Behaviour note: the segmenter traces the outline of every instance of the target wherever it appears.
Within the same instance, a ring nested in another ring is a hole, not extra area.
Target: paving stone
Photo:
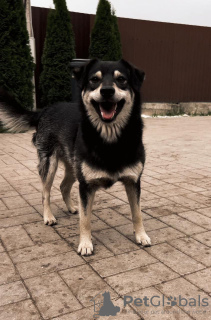
[[[20,196],[16,196],[12,197],[4,198],[3,202],[4,202],[6,206],[10,209],[12,209],[28,206],[28,203]]]
[[[146,248],[147,252],[151,254],[153,256],[158,259],[173,270],[178,273],[182,275],[197,271],[204,268],[204,266],[198,262],[197,262],[185,254],[166,243],[163,244],[157,245],[150,248]]]
[[[167,216],[165,215],[177,214],[182,212],[187,211],[187,208],[181,206],[174,204],[176,205],[168,206],[164,206],[151,208],[145,209],[145,212],[150,215],[154,217]]]
[[[0,285],[3,284],[14,281],[19,280],[20,277],[14,267],[14,266],[11,261],[7,253],[5,252],[1,253],[0,254]]]
[[[27,300],[7,305],[0,307],[0,320],[41,320],[41,318],[37,310],[31,300]]]
[[[117,297],[116,293],[110,288],[104,280],[100,278],[100,277],[97,273],[93,271],[91,267],[87,265],[81,265],[83,266],[76,267],[58,272],[61,276],[70,288],[70,289],[83,306],[93,305],[93,301],[89,301],[95,296],[102,291],[110,291],[111,299]]]
[[[39,259],[21,263],[16,264],[16,266],[23,279],[33,277],[42,274],[47,274],[61,270],[84,264],[85,263],[83,258],[78,255],[75,251],[71,251],[58,255],[46,257]]]
[[[206,205],[198,202],[196,201],[194,201],[198,198],[196,197],[195,200],[190,199],[187,198],[187,197],[179,195],[180,196],[169,197],[169,199],[185,207],[189,208],[189,210],[193,210],[202,208],[206,207]]]
[[[210,314],[210,305],[206,306],[199,306],[199,295],[202,303],[202,299],[208,299],[204,301],[210,302],[210,300],[209,296],[204,293],[199,289],[188,281],[182,278],[178,278],[180,279],[175,279],[156,286],[156,288],[164,294],[169,297],[172,296],[177,298],[177,302],[179,300],[179,296],[180,296],[188,301],[186,302],[185,300],[181,300],[180,307],[185,311],[190,314],[190,316],[194,318],[192,319],[206,320],[209,318]],[[197,300],[195,301],[196,306],[191,306],[188,304],[192,301],[193,305],[194,304],[194,300],[193,299]],[[188,300],[191,299],[193,300]],[[186,306],[184,305],[187,304]]]
[[[205,232],[192,236],[193,238],[206,245],[211,247],[211,231],[206,231],[208,232]]]
[[[1,219],[0,221],[1,225],[2,228],[14,226],[21,225],[27,223],[36,222],[42,220],[42,217],[37,213],[36,212],[29,214],[19,215],[14,217]]]
[[[174,240],[169,242],[171,245],[190,256],[197,261],[205,265],[206,266],[211,266],[211,248],[206,246],[199,242],[191,238],[182,238],[180,239]]]
[[[123,205],[121,206],[113,207],[113,209],[122,215],[124,215],[127,219],[132,220],[131,210],[129,206],[130,205]],[[144,220],[150,219],[151,217],[149,215],[142,211],[142,216]]]
[[[198,209],[197,211],[202,214],[211,218],[211,207],[206,207],[208,208]]]
[[[16,216],[20,216],[26,214],[35,213],[36,211],[33,207],[29,206],[28,207],[12,209],[12,210],[7,209],[3,210],[0,211],[0,219],[3,218],[10,218]]]
[[[94,237],[98,239],[101,242],[110,250],[115,254],[123,253],[126,252],[136,250],[138,249],[138,246],[134,243],[123,236],[118,232],[112,229],[108,229],[100,231],[97,232],[93,232]]]
[[[137,250],[132,252],[104,259],[91,263],[91,266],[99,273],[101,277],[106,277],[119,273],[130,270],[153,263],[157,262],[157,259],[154,258],[145,251],[143,250]]]
[[[210,293],[211,291],[211,268],[209,268],[207,269],[201,270],[195,273],[188,275],[185,276],[185,278],[198,287],[208,293]]]
[[[54,229],[48,226],[44,225],[45,224],[41,221],[42,222],[37,222],[29,224],[25,224],[24,227],[27,232],[35,243],[41,243],[59,240],[61,240],[60,236],[58,235]]]
[[[105,222],[109,225],[113,227],[114,226],[123,225],[128,223],[129,221],[128,219],[123,216],[119,214],[114,210],[110,208],[106,209],[104,209],[96,211],[96,215]]]
[[[171,215],[164,217],[160,217],[159,219],[168,225],[188,235],[190,235],[202,232],[207,230],[205,229],[200,226],[199,226],[192,222],[187,220],[180,216],[176,215]]]
[[[46,275],[25,280],[25,283],[29,290],[35,303],[42,315],[45,320],[49,318],[54,317],[70,312],[83,308],[77,300],[64,282],[59,276],[59,275],[52,272],[50,276]]]
[[[27,233],[22,226],[18,226],[14,227],[11,227],[3,229],[0,229],[0,237],[2,240],[7,250],[13,250],[22,248],[35,245],[34,244],[33,242],[30,238]]]
[[[25,300],[29,298],[29,295],[26,289],[21,281],[16,281],[18,282],[13,282],[8,284],[2,285],[0,287],[0,306],[2,306],[8,304],[9,304],[23,300]]]
[[[42,258],[59,254],[64,253],[70,251],[72,251],[72,247],[69,245],[63,240],[59,240],[59,241],[49,243],[45,243],[36,245],[18,250],[10,251],[10,256],[14,263],[19,263]]]
[[[137,290],[157,284],[161,283],[161,282],[170,280],[178,277],[178,275],[160,262],[156,263],[135,269],[115,275],[105,278],[106,282],[116,291],[120,294],[124,295]]]
[[[206,229],[211,229],[211,218],[210,218],[199,213],[194,211],[189,211],[181,214],[180,215],[190,221]]]
[[[148,232],[148,236],[152,239],[151,240],[152,245],[155,245],[161,243],[166,242],[170,240],[175,239],[182,237],[184,237],[184,234],[179,231],[174,229],[175,228],[169,227],[165,227],[167,228],[162,228],[157,230],[153,230]]]

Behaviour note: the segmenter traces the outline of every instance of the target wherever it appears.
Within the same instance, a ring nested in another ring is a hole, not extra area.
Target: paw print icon
[[[171,306],[173,306],[177,305],[176,297],[174,297],[170,296],[168,299],[168,300],[167,304]]]

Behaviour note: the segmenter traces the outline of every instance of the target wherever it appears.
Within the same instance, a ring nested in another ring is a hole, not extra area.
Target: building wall
[[[118,20],[122,43],[123,53],[123,57],[146,72],[146,79],[142,89],[144,102],[207,102],[211,101],[211,28],[158,22],[146,21],[133,19],[119,18]],[[90,31],[94,23],[94,15],[70,12],[70,13],[75,34],[77,58],[88,58],[88,52],[90,37]],[[47,17],[49,9],[32,7],[32,15],[34,34],[36,42],[36,88],[38,88],[39,75],[41,71],[41,57],[45,38]],[[40,97],[39,90],[37,90],[37,101],[39,106]]]

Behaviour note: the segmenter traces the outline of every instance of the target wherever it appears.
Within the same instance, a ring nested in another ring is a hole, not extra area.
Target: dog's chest
[[[143,168],[143,163],[139,162],[135,164],[124,168],[123,170],[112,173],[112,174],[106,171],[97,169],[91,166],[85,162],[83,162],[81,166],[81,171],[86,182],[89,183],[94,183],[99,184],[106,185],[107,183],[112,185],[113,184],[118,181],[125,180],[130,180],[134,182],[137,182],[142,172]]]

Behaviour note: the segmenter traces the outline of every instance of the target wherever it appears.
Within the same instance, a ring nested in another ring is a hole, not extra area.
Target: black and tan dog
[[[143,170],[145,159],[144,147],[142,141],[142,135],[143,125],[141,117],[141,107],[140,88],[144,78],[144,73],[135,68],[127,62],[123,60],[116,62],[105,62],[93,59],[82,68],[75,70],[75,76],[81,89],[81,97],[79,105],[65,102],[55,104],[40,112],[32,112],[22,109],[17,102],[12,102],[3,94],[1,95],[0,112],[0,119],[6,127],[16,131],[27,130],[35,126],[36,132],[33,136],[33,142],[37,149],[39,160],[38,167],[43,186],[44,223],[50,225],[56,224],[56,220],[50,209],[50,192],[59,161],[63,161],[65,168],[65,175],[61,185],[62,196],[70,213],[76,213],[76,209],[71,201],[70,192],[76,178],[79,182],[80,241],[78,251],[82,255],[90,255],[94,251],[91,239],[91,213],[95,192],[101,187],[106,188],[111,187],[115,182],[120,181],[124,184],[131,208],[136,241],[144,246],[150,245],[150,239],[145,232],[142,220],[140,204],[140,178]]]

